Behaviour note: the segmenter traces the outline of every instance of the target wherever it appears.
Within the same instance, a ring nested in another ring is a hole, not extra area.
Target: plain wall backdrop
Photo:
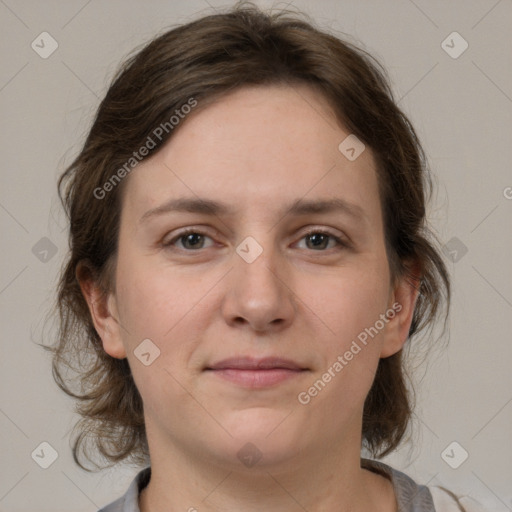
[[[345,0],[295,1],[290,5],[310,14],[321,26],[360,45],[379,59],[389,72],[397,99],[419,132],[436,178],[437,192],[429,209],[430,218],[445,247],[445,256],[454,287],[448,349],[432,351],[427,363],[415,370],[418,392],[413,437],[386,461],[426,485],[444,485],[457,492],[468,493],[496,512],[512,511],[512,320],[512,172],[512,94],[511,47],[512,5],[510,1]],[[0,219],[2,234],[0,293],[2,336],[0,407],[1,449],[0,511],[5,512],[93,512],[123,493],[138,468],[123,467],[88,475],[73,463],[68,435],[75,420],[72,401],[59,390],[52,379],[49,356],[34,342],[42,342],[45,316],[52,303],[58,274],[67,250],[66,222],[56,196],[56,179],[80,149],[95,112],[118,65],[129,52],[166,28],[233,4],[202,0],[176,1],[109,0],[35,1],[0,0],[1,55],[0,86],[2,188],[0,194]],[[59,456],[46,470],[36,453],[52,454],[52,448]],[[255,2],[267,8],[272,2]]]

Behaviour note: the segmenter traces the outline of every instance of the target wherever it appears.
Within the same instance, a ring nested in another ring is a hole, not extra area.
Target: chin
[[[290,411],[285,411],[261,407],[235,412],[230,421],[225,423],[227,429],[233,437],[229,442],[231,446],[228,451],[239,465],[239,461],[248,468],[266,468],[275,467],[285,463],[297,455],[301,450],[301,444],[306,440],[301,429],[295,423]]]

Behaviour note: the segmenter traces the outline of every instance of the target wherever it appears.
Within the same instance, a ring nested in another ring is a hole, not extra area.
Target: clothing
[[[409,476],[383,463],[368,459],[361,459],[361,466],[365,468],[388,477],[392,481],[398,505],[398,512],[459,512],[463,511],[470,512],[484,512],[478,504],[468,498],[457,500],[448,492],[438,487],[428,487],[416,484]],[[98,512],[140,512],[138,504],[138,497],[141,490],[149,483],[152,468],[148,466],[139,472],[131,483],[125,495],[103,508]]]

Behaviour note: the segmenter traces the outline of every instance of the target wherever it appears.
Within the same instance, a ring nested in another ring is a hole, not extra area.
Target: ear
[[[409,330],[411,325],[417,299],[419,294],[420,280],[419,275],[415,268],[411,273],[400,278],[391,292],[388,307],[388,316],[389,320],[386,326],[380,357],[385,358],[390,356],[402,349],[408,338]]]
[[[121,359],[126,358],[126,353],[121,336],[121,328],[118,319],[117,305],[115,295],[110,292],[105,292],[101,287],[95,278],[90,266],[83,262],[79,262],[75,273],[83,295],[87,302],[94,326],[103,343],[103,347],[106,353],[115,358]]]

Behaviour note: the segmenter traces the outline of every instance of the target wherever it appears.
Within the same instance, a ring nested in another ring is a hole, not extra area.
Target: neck
[[[304,510],[311,512],[345,511],[356,512],[375,510],[395,512],[396,504],[391,482],[381,476],[361,468],[359,450],[354,450],[361,445],[351,438],[347,444],[351,451],[343,450],[344,446],[334,447],[325,441],[307,453],[302,452],[285,462],[268,465],[258,464],[250,468],[239,469],[241,465],[217,464],[173,447],[151,453],[151,478],[149,484],[141,493],[139,503],[141,512],[167,512],[174,510],[209,512],[220,511],[243,511],[293,512]]]

